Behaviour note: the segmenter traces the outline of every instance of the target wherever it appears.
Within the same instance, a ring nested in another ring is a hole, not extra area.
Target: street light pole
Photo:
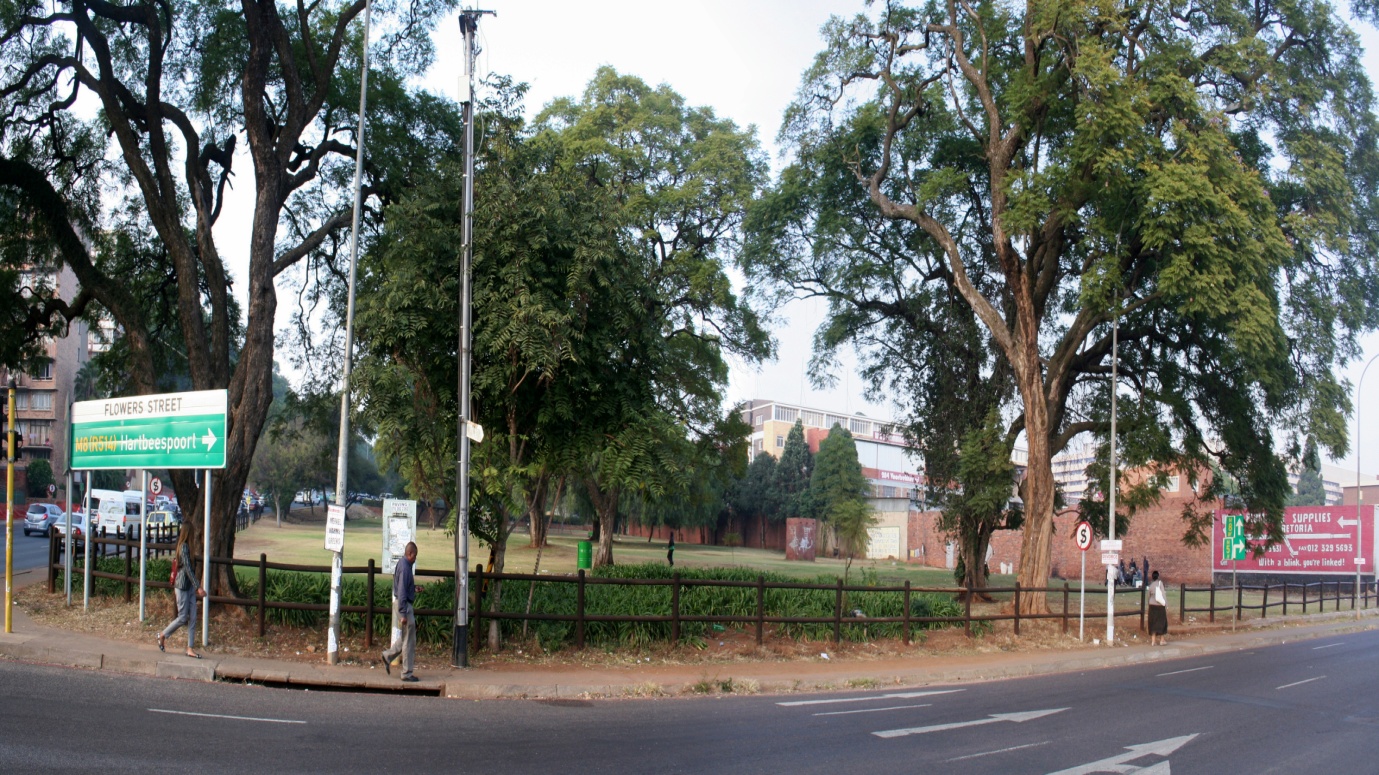
[[[474,142],[475,40],[479,17],[496,12],[467,9],[460,13],[459,23],[464,39],[464,77],[467,90],[463,104],[464,136],[464,171],[462,209],[461,273],[458,338],[457,432],[455,562],[455,613],[453,622],[452,667],[468,667],[468,553],[470,440],[469,436],[472,372],[472,274]]]
[[[359,226],[362,194],[361,188],[362,164],[365,142],[368,74],[368,50],[372,3],[366,0],[364,11],[364,32],[361,56],[361,84],[355,171],[353,181],[353,210],[344,348],[341,384],[341,403],[337,452],[337,477],[335,491],[335,506],[347,508],[347,486],[350,419],[350,385],[352,362],[352,327],[355,304]],[[339,656],[340,608],[343,551],[342,547],[332,552],[327,659],[329,665],[337,664]]]
[[[1115,541],[1116,498],[1117,482],[1116,433],[1116,416],[1118,352],[1118,313],[1113,316],[1111,391],[1111,414],[1109,468],[1108,539]],[[1106,639],[1108,645],[1114,645],[1115,631],[1114,615],[1115,575],[1115,565],[1106,565],[1107,583],[1107,608]]]
[[[1363,560],[1361,549],[1363,501],[1363,490],[1360,470],[1361,446],[1360,442],[1361,434],[1360,416],[1361,402],[1361,390],[1364,378],[1369,368],[1379,356],[1377,353],[1369,359],[1361,373],[1357,386],[1355,410],[1356,420],[1355,448],[1356,454],[1356,484],[1357,496],[1355,593],[1358,599],[1361,576],[1361,567]],[[1359,618],[1359,609],[1357,605],[1355,617]]]

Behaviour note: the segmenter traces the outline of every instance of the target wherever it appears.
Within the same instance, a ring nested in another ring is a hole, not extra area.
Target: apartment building
[[[41,459],[50,461],[55,477],[59,478],[65,473],[68,463],[66,440],[70,421],[69,408],[73,400],[77,372],[89,358],[88,332],[84,322],[74,321],[66,337],[46,342],[47,362],[32,373],[10,372],[0,367],[0,382],[7,385],[12,375],[17,385],[15,427],[23,436],[19,468],[25,470],[29,461]],[[58,272],[35,270],[25,274],[21,282],[31,288],[40,288],[70,302],[77,294],[78,284],[74,273],[64,265]]]

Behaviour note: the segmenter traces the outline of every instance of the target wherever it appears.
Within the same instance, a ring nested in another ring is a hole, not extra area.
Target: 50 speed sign
[[[1076,544],[1080,550],[1087,551],[1092,544],[1093,536],[1093,532],[1092,527],[1089,522],[1084,521],[1080,521],[1076,526],[1074,535]]]

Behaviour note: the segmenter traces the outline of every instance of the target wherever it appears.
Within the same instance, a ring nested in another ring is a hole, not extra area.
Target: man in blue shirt
[[[412,683],[419,681],[413,674],[417,623],[413,605],[417,590],[414,581],[414,567],[418,551],[415,542],[409,542],[405,548],[404,557],[397,563],[393,576],[393,600],[394,614],[401,627],[401,639],[394,641],[393,646],[381,654],[386,671],[391,674],[391,663],[400,656],[402,657],[402,681]]]

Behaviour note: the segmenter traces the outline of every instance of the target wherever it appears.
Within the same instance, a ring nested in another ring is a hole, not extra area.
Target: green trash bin
[[[586,541],[579,541],[577,545],[577,569],[591,569],[592,565],[592,541],[584,540]]]

